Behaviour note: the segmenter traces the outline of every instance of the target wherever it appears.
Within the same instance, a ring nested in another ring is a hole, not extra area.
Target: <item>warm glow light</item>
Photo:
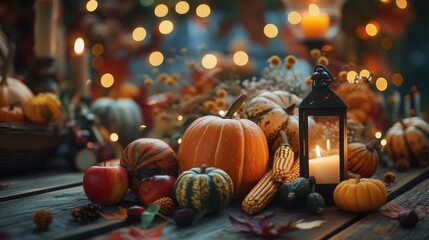
[[[380,91],[385,91],[387,89],[388,85],[388,83],[386,79],[382,77],[381,77],[377,79],[376,82],[376,88]]]
[[[330,141],[328,138],[326,141],[326,150],[330,151],[328,150],[332,149],[330,147]]]
[[[378,27],[373,23],[369,23],[365,26],[365,30],[366,32],[369,36],[373,36],[377,35],[378,31]]]
[[[315,151],[317,158],[321,158],[320,148],[319,145],[316,145]]]
[[[310,16],[318,16],[320,15],[320,11],[318,6],[316,5],[318,4],[312,3],[309,6],[309,12]]]
[[[156,51],[152,52],[149,56],[149,63],[153,66],[158,66],[162,64],[164,60],[164,57],[162,53],[158,51]]]
[[[139,126],[139,131],[141,131],[147,128],[147,126],[143,124]]]
[[[93,55],[95,56],[99,56],[103,54],[104,50],[104,48],[102,44],[98,43],[97,43],[93,45],[91,50]]]
[[[396,0],[396,4],[398,8],[403,9],[405,9],[407,6],[407,0]]]
[[[83,53],[84,51],[85,46],[84,43],[83,39],[79,37],[80,38],[77,38],[74,44],[74,52],[79,55]]]
[[[196,15],[199,17],[204,18],[209,16],[211,12],[211,11],[210,7],[206,4],[200,4],[196,9]]]
[[[163,17],[167,15],[168,13],[168,7],[164,4],[160,4],[156,6],[154,10],[154,14],[158,17]]]
[[[219,110],[219,112],[218,112],[220,116],[222,116],[226,113],[225,112],[224,110]]]
[[[95,0],[91,0],[86,3],[86,8],[88,12],[92,12],[96,10],[98,6],[98,2]]]
[[[114,133],[111,133],[110,135],[110,139],[112,142],[116,142],[120,139],[119,138],[118,134]]]
[[[360,77],[365,77],[369,78],[370,74],[370,71],[366,69],[362,69],[359,74]]]
[[[386,139],[382,139],[380,142],[381,145],[384,146],[388,143],[387,142]]]
[[[355,79],[357,75],[357,72],[353,71],[349,71],[347,74],[347,81],[351,83],[354,83]]]
[[[101,85],[105,88],[108,88],[112,86],[114,82],[114,78],[112,74],[108,73],[104,73],[106,74],[103,74],[100,80]]]
[[[175,6],[175,11],[179,14],[184,14],[188,12],[190,8],[189,4],[185,1],[179,1]]]
[[[178,144],[181,144],[182,140],[182,138],[180,138],[177,140]]]
[[[392,76],[392,81],[393,85],[397,86],[401,86],[403,83],[403,76],[399,73],[394,73]]]
[[[265,35],[269,38],[275,38],[278,34],[278,28],[273,24],[266,24],[263,30]]]
[[[299,13],[295,11],[292,11],[289,13],[287,18],[289,23],[293,25],[296,25],[300,23],[302,18],[300,13]]]
[[[378,132],[375,133],[375,137],[376,139],[380,139],[382,135],[382,133],[378,131]]]
[[[207,69],[213,69],[217,64],[217,59],[215,55],[211,54],[207,54],[204,56],[203,57],[201,62],[203,67]]]
[[[163,34],[168,34],[172,32],[174,28],[174,27],[173,23],[169,20],[166,20],[162,21],[159,25],[159,31]]]
[[[247,64],[249,59],[248,54],[246,52],[242,51],[238,51],[234,53],[233,57],[233,61],[236,65],[241,66],[243,66]]]
[[[138,27],[134,29],[132,33],[132,38],[136,41],[143,41],[146,37],[146,30],[142,27]]]
[[[178,121],[182,121],[184,119],[182,115],[180,115],[177,117]]]

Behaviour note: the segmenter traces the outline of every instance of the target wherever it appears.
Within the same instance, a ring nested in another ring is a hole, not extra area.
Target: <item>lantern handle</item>
[[[318,68],[322,68],[329,76],[330,77],[330,81],[328,81],[329,83],[333,81],[333,78],[331,74],[325,65],[319,64],[317,64],[314,69],[314,72],[316,72]]]

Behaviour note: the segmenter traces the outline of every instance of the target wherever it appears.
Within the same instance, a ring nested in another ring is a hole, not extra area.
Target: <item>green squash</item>
[[[325,202],[323,196],[316,192],[311,192],[313,193],[309,193],[306,197],[305,200],[307,208],[312,212],[318,214],[322,214],[324,210],[325,206]]]
[[[182,172],[177,179],[175,185],[175,196],[178,204],[183,208],[192,208],[199,212],[203,210],[219,210],[229,205],[233,197],[234,190],[233,181],[227,173],[221,169],[212,167],[208,167],[204,164],[199,168],[192,168],[189,170]]]
[[[304,199],[311,191],[311,186],[309,180],[303,177],[299,177],[290,182],[291,186],[291,187],[288,198],[290,199],[288,200],[293,200],[297,199],[298,201]]]

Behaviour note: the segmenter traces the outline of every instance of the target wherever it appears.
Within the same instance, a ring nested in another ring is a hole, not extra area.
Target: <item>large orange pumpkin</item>
[[[204,116],[197,119],[189,126],[182,137],[182,141],[178,149],[179,169],[181,172],[206,164],[207,166],[219,168],[223,170],[232,178],[234,185],[234,198],[243,198],[253,188],[266,172],[268,165],[268,147],[264,133],[258,125],[247,119],[231,119],[236,110],[241,106],[247,96],[242,93],[232,105],[224,117],[212,116]]]

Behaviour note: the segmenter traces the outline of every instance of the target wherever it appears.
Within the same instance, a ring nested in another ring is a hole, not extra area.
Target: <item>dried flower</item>
[[[221,98],[219,98],[215,100],[216,107],[219,109],[223,109],[226,108],[226,103],[225,99]]]
[[[158,68],[155,68],[151,69],[151,74],[154,74],[155,75],[159,73],[159,69]]]
[[[312,57],[316,59],[322,56],[322,52],[318,49],[311,49],[310,54]]]
[[[396,175],[392,172],[388,171],[390,172],[386,172],[383,176],[385,184],[386,183],[391,183],[395,181]]]
[[[169,86],[173,86],[175,83],[176,82],[174,78],[170,77],[168,77],[165,82],[166,85]]]
[[[153,85],[153,80],[148,78],[149,79],[145,79],[144,81],[144,85],[148,87]]]
[[[221,89],[217,89],[216,94],[217,97],[219,98],[223,98],[227,96],[227,93],[225,89],[219,88]]]
[[[205,101],[203,104],[203,105],[207,112],[208,111],[214,111],[216,107],[216,105],[214,101],[210,100],[209,101]]]
[[[196,63],[193,61],[188,61],[186,62],[187,66],[191,69],[194,69],[196,67]]]
[[[181,48],[180,51],[181,54],[183,55],[187,54],[187,48]]]
[[[173,58],[169,58],[165,61],[169,64],[173,64],[174,63],[174,59]]]
[[[341,71],[340,71],[338,75],[339,79],[342,81],[347,81],[347,71],[343,71],[345,70]]]
[[[318,64],[320,64],[326,66],[330,63],[329,62],[328,58],[327,58],[323,56],[322,56],[318,58],[317,63]]]
[[[288,55],[285,60],[286,64],[288,64],[292,66],[295,64],[296,64],[297,59],[296,58],[294,55]]]
[[[165,83],[167,79],[168,77],[169,79],[169,75],[166,73],[160,73],[157,77],[157,81],[160,83]]]
[[[281,64],[281,60],[279,56],[275,55],[274,55],[270,57],[268,61],[272,66],[277,67]]]

